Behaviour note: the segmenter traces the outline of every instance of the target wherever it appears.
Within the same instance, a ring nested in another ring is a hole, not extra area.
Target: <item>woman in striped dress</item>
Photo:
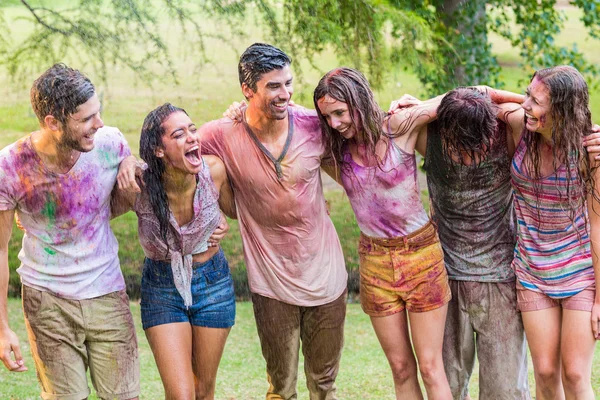
[[[600,309],[600,296],[596,294],[596,281],[600,275],[600,262],[592,250],[600,241],[600,205],[598,201],[597,165],[582,147],[583,138],[591,132],[591,116],[588,104],[588,90],[584,79],[576,69],[569,66],[559,66],[536,71],[527,90],[525,101],[519,110],[503,114],[513,131],[516,149],[511,168],[518,228],[518,237],[513,264],[517,277],[518,306],[521,311],[534,366],[537,399],[593,399],[591,372],[595,341],[599,337]]]

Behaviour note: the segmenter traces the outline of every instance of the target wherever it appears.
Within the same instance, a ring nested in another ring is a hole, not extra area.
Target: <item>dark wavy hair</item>
[[[569,202],[571,220],[574,222],[577,215],[581,214],[586,204],[586,194],[591,193],[598,200],[598,196],[594,188],[595,183],[587,151],[582,144],[582,139],[591,133],[592,126],[588,89],[585,80],[578,70],[570,66],[562,65],[536,71],[531,80],[537,79],[549,90],[550,106],[550,115],[552,119],[552,127],[551,134],[553,145],[553,159],[559,161],[555,166],[565,165],[567,175],[565,196]],[[522,136],[530,155],[533,169],[532,173],[534,178],[541,177],[540,168],[541,162],[540,147],[542,139],[541,135],[528,131],[524,126]],[[540,183],[538,179],[534,179],[534,192],[539,201],[541,191]],[[575,177],[575,184],[571,181]]]
[[[165,132],[163,124],[170,115],[176,112],[182,112],[187,115],[186,111],[169,103],[166,103],[153,110],[146,116],[141,130],[139,150],[140,156],[146,163],[148,167],[144,172],[143,178],[145,185],[153,211],[159,222],[160,235],[167,247],[166,257],[169,252],[169,247],[167,237],[170,225],[169,218],[169,206],[167,197],[162,180],[165,170],[165,166],[164,161],[155,155],[156,149],[162,146],[162,138]]]
[[[58,63],[51,67],[35,80],[30,91],[30,97],[32,108],[40,123],[44,124],[44,118],[48,115],[52,115],[63,125],[66,123],[68,116],[76,112],[78,107],[88,101],[94,95],[95,91],[94,86],[89,79],[79,71],[71,68],[62,63]]]
[[[288,55],[278,48],[269,44],[259,43],[254,43],[246,49],[240,58],[238,66],[238,74],[240,85],[246,83],[253,91],[257,91],[257,82],[261,79],[262,75],[277,69],[281,70],[286,66],[291,64],[292,60]]]
[[[376,145],[383,133],[382,127],[386,114],[378,105],[374,98],[373,93],[365,76],[357,70],[350,68],[342,67],[330,71],[322,77],[314,91],[313,100],[320,122],[323,138],[326,148],[325,154],[332,158],[332,162],[342,170],[351,168],[344,162],[343,153],[346,139],[332,129],[319,109],[318,101],[327,95],[336,100],[347,104],[350,116],[360,138],[364,143],[367,149],[367,154],[377,157],[377,165],[382,166],[382,160],[376,156]]]
[[[461,164],[466,165],[463,156],[468,155],[473,161],[480,160],[469,164],[473,167],[477,167],[489,149],[498,125],[496,116],[497,110],[489,96],[473,88],[460,87],[448,92],[441,101],[437,111],[437,117],[444,157],[449,165],[455,165],[451,162],[453,157],[459,160]]]

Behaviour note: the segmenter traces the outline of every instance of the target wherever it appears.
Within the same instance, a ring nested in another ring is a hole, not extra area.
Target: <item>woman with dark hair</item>
[[[167,103],[149,113],[144,121],[140,139],[140,155],[149,167],[144,171],[142,191],[138,195],[121,192],[115,202],[121,207],[131,207],[137,213],[139,239],[146,257],[143,269],[141,296],[142,324],[153,352],[164,387],[166,399],[195,398],[214,399],[216,374],[227,336],[235,318],[235,300],[232,280],[227,261],[217,242],[223,235],[213,233],[222,222],[219,206],[230,215],[235,215],[233,196],[222,160],[213,156],[201,156],[199,139],[196,127],[184,110]]]
[[[517,277],[517,296],[533,361],[536,384],[536,399],[574,398],[581,399],[594,399],[591,383],[591,372],[595,341],[599,338],[600,298],[595,287],[600,275],[600,262],[592,249],[600,240],[600,225],[597,164],[583,147],[582,142],[592,131],[591,115],[588,104],[589,96],[585,80],[575,68],[568,66],[558,66],[537,71],[530,82],[522,108],[500,115],[511,126],[516,149],[512,164],[512,181],[515,194],[515,207],[518,224],[518,237],[513,264]]]

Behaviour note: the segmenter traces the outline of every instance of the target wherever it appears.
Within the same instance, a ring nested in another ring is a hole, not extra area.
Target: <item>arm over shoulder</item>
[[[524,127],[524,111],[521,106],[517,103],[504,103],[498,105],[498,110],[497,117],[501,120],[507,124],[507,128],[510,132],[512,136],[515,148],[519,142],[521,137],[521,133]]]
[[[424,101],[417,105],[409,107],[403,108],[391,115],[388,120],[384,123],[384,130],[394,137],[394,142],[405,151],[411,152],[415,149],[419,135],[423,133],[422,128],[437,118],[437,109],[444,95],[441,95]]]

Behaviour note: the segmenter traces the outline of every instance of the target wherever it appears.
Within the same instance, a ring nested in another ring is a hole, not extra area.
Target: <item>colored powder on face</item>
[[[545,127],[546,121],[546,115],[544,114],[545,115],[541,115],[539,119],[540,123],[541,128],[542,127]]]

